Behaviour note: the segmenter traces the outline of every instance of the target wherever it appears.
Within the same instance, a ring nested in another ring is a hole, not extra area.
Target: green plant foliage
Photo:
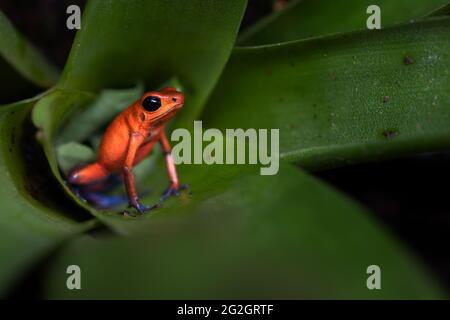
[[[311,169],[318,169],[361,161],[370,161],[384,157],[450,147],[450,141],[450,94],[449,87],[450,65],[450,18],[441,18],[375,31],[367,31],[262,47],[235,49],[225,71],[202,116],[207,126],[221,128],[245,127],[260,128],[279,128],[281,156]]]
[[[239,37],[238,45],[260,45],[288,41],[352,31],[367,29],[366,22],[369,16],[366,12],[368,7],[375,4],[379,6],[381,11],[382,28],[422,18],[437,8],[449,3],[449,0],[380,0],[375,2],[370,0],[294,0],[290,5],[280,12],[271,15],[255,24]]]
[[[87,163],[95,161],[95,154],[93,150],[89,147],[83,144],[78,143],[74,142],[69,142],[58,146],[56,151],[57,159],[60,168],[64,174],[68,174],[73,168],[83,163]]]
[[[141,217],[119,217],[140,230],[141,236],[124,239],[80,240],[68,246],[48,273],[48,298],[121,298],[128,299],[139,298],[177,299],[248,298],[438,298],[443,297],[438,289],[413,259],[363,210],[344,197],[293,167],[284,164],[276,176],[260,176],[254,166],[181,166],[182,179],[192,184],[192,196],[184,192],[179,198],[169,200],[162,209]],[[82,267],[82,290],[66,290],[64,266],[75,261]],[[366,267],[375,262],[383,267],[383,290],[371,290],[366,287]]]
[[[383,248],[375,259],[395,270],[410,270],[410,273],[396,273],[391,275],[396,281],[387,280],[393,287],[383,291],[386,297],[439,297],[439,291],[418,264],[372,221],[365,212],[345,198],[293,168],[282,166],[280,174],[272,177],[259,176],[254,168],[227,166],[197,166],[183,165],[178,168],[181,181],[191,184],[192,196],[184,192],[179,198],[167,200],[162,208],[143,216],[124,216],[120,210],[104,211],[95,210],[74,197],[77,202],[117,233],[130,236],[130,240],[114,241],[110,244],[95,244],[91,249],[103,252],[102,256],[97,256],[95,266],[91,265],[88,258],[70,251],[67,257],[72,257],[91,273],[83,273],[83,284],[89,288],[77,294],[62,288],[61,279],[66,276],[58,263],[50,274],[52,286],[48,296],[93,298],[100,297],[128,298],[198,297],[228,297],[236,292],[237,282],[226,283],[226,279],[240,276],[260,265],[274,265],[283,274],[282,266],[290,266],[287,276],[279,278],[265,269],[249,280],[252,285],[248,291],[239,294],[243,297],[300,297],[314,294],[318,297],[355,297],[364,291],[369,299],[371,293],[360,283],[364,276],[348,270],[358,268],[363,270],[374,256],[375,248]],[[60,90],[44,98],[35,109],[34,116],[41,128],[54,128],[50,132],[57,136],[58,126],[65,127],[59,118],[46,118],[56,106],[62,110],[84,109],[86,94],[67,92]],[[154,204],[167,182],[164,167],[158,166],[159,170],[149,176],[139,187],[143,190],[151,188],[152,193],[142,199],[145,204]],[[206,280],[196,286],[185,281],[186,269],[174,267],[184,264],[193,280],[204,274],[207,279],[220,278],[224,282],[219,290]],[[119,270],[123,273],[124,264],[118,263],[107,266],[108,274],[100,278],[97,273],[105,270],[104,264],[110,264],[110,259],[123,259],[122,250],[129,252],[126,256],[129,277],[117,278]],[[62,181],[53,150],[52,137],[44,141],[54,173]],[[325,286],[331,279],[319,277],[339,274],[335,291],[326,293]],[[205,248],[199,249],[199,243],[216,244],[210,259],[203,258]],[[323,289],[315,292],[314,280],[297,288],[306,277],[322,281]],[[337,257],[334,253],[344,249],[354,258],[349,266],[347,257]],[[256,285],[263,276],[272,284],[265,289]],[[357,239],[363,235],[371,247],[360,246]],[[328,267],[318,272],[313,266],[320,262]],[[122,296],[118,287],[128,287],[127,293]],[[295,266],[306,268],[305,274],[298,273]],[[319,236],[324,233],[329,240],[321,243]],[[88,256],[91,245],[82,244]],[[329,251],[330,241],[335,241],[333,252]],[[76,156],[82,153],[72,148],[72,155]],[[242,250],[233,250],[240,242]],[[157,289],[147,283],[159,283]],[[234,241],[225,240],[232,233]],[[250,261],[241,258],[246,255],[252,257]],[[393,265],[405,265],[400,269],[395,269]],[[406,283],[413,283],[413,287],[403,287]],[[93,105],[102,110],[97,100]],[[156,258],[159,262],[152,270]],[[302,261],[309,261],[309,265],[303,265]],[[143,274],[137,270],[150,270]],[[219,266],[214,261],[224,261]],[[272,186],[278,186],[275,194]],[[293,252],[305,252],[305,256]],[[101,279],[110,279],[107,284]],[[215,235],[223,235],[218,240]],[[285,248],[288,241],[292,245]]]
[[[36,87],[47,88],[54,84],[58,78],[58,70],[53,66],[29,43],[25,40],[19,32],[15,30],[13,26],[4,14],[0,10],[0,81],[2,85],[0,88],[0,104],[16,99],[17,100],[30,93],[36,90]]]
[[[190,128],[192,121],[201,115],[207,126],[221,128],[280,128],[281,158],[315,169],[415,152],[449,147],[450,94],[448,90],[450,18],[440,18],[373,31],[356,32],[268,46],[232,49],[246,4],[246,0],[134,0],[89,1],[83,12],[82,23],[61,78],[55,87],[39,97],[0,108],[0,200],[4,205],[0,217],[0,295],[4,293],[52,249],[60,248],[48,261],[49,271],[41,277],[47,298],[444,298],[445,294],[422,264],[369,213],[346,197],[292,165],[282,162],[277,176],[261,176],[256,165],[181,165],[177,167],[181,182],[190,184],[190,190],[166,201],[161,208],[140,216],[124,206],[113,210],[96,210],[72,193],[63,175],[76,164],[92,160],[101,135],[112,118],[146,90],[156,89],[176,79],[186,96],[186,106],[169,126]],[[327,2],[337,15],[345,14],[322,29],[322,24],[331,17],[323,2],[305,0],[263,22],[242,41],[300,38],[305,27],[314,35],[359,29],[365,26],[365,5],[359,19],[355,13],[365,1],[346,3],[347,14],[339,7],[343,2]],[[4,18],[0,18],[0,51],[10,70],[37,85],[47,86],[53,82],[38,82],[47,75],[40,59],[15,50],[4,56],[5,40],[12,35],[28,48]],[[157,152],[135,169],[142,202],[148,205],[155,204],[168,183],[162,157]],[[415,6],[402,1],[383,1],[383,26],[403,22],[441,8],[445,1],[414,1]],[[383,291],[368,290],[366,268],[373,264],[381,265],[383,272]],[[66,290],[66,267],[77,263],[82,269],[82,290]],[[95,238],[83,233],[98,222],[105,228]],[[305,19],[292,19],[300,7],[309,11],[301,11]],[[270,26],[277,34],[263,31]],[[6,57],[23,57],[13,62]]]

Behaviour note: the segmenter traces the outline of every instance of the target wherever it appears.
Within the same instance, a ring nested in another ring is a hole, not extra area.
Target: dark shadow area
[[[21,75],[7,62],[0,56],[0,61],[1,79],[7,79],[7,81],[2,81],[2,85],[0,87],[0,104],[6,104],[13,103],[17,101],[32,97],[38,94],[44,90],[31,83]]]
[[[60,68],[63,67],[70,51],[76,30],[70,30],[66,28],[66,22],[68,15],[65,11],[69,5],[78,5],[82,10],[87,0],[0,0],[0,10],[9,18],[16,28],[20,32],[52,62]]]
[[[450,289],[450,252],[448,248],[450,241],[450,198],[449,194],[450,168],[450,152],[445,153],[425,154],[413,157],[391,160],[375,163],[362,164],[329,170],[317,173],[315,175],[353,198],[367,207],[376,217],[380,219],[435,272],[445,287]]]
[[[246,29],[253,24],[263,17],[272,13],[273,9],[273,0],[248,0],[248,5],[240,26],[240,32]]]

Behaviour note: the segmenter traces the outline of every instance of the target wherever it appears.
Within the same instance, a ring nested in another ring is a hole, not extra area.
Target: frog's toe
[[[142,214],[144,213],[161,207],[161,205],[162,204],[158,203],[152,206],[146,206],[142,204],[141,203],[136,201],[136,202],[130,204],[129,207],[131,207],[135,208],[138,212]]]
[[[172,196],[179,196],[181,191],[184,190],[188,190],[189,188],[190,187],[186,184],[182,184],[177,188],[170,186],[164,191],[160,198],[160,202],[163,202],[168,198]]]

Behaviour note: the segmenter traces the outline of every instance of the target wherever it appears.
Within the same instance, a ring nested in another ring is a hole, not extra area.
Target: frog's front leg
[[[170,144],[166,135],[163,130],[160,135],[159,141],[162,147],[165,158],[167,175],[168,175],[170,182],[169,186],[163,193],[160,198],[161,203],[171,196],[178,196],[181,190],[189,189],[187,184],[180,185],[179,182],[174,161],[171,153],[171,149]]]
[[[135,184],[135,180],[134,175],[132,171],[133,166],[135,162],[136,154],[139,148],[142,144],[146,138],[142,134],[133,132],[130,136],[130,140],[128,146],[125,160],[122,171],[125,186],[130,206],[134,208],[141,213],[143,213],[158,206],[154,206],[148,207],[141,204],[138,197]]]

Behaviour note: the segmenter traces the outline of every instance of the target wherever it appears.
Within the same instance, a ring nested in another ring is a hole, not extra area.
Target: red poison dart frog
[[[119,181],[123,180],[130,205],[142,213],[157,206],[147,207],[140,203],[135,185],[135,179],[132,171],[133,167],[143,160],[151,151],[154,145],[159,141],[165,156],[166,166],[170,184],[160,198],[161,202],[171,196],[179,194],[180,191],[188,186],[179,184],[175,165],[172,157],[170,144],[164,130],[166,122],[174,116],[182,107],[184,103],[184,95],[172,87],[167,87],[157,91],[148,92],[118,115],[108,127],[102,139],[99,149],[98,157],[96,162],[71,171],[68,177],[68,182],[75,187],[79,186],[81,193],[87,200],[101,207],[113,206],[115,202],[112,196],[97,197],[98,194],[94,192],[100,184],[102,189],[113,180]],[[97,202],[96,198],[103,200]]]

